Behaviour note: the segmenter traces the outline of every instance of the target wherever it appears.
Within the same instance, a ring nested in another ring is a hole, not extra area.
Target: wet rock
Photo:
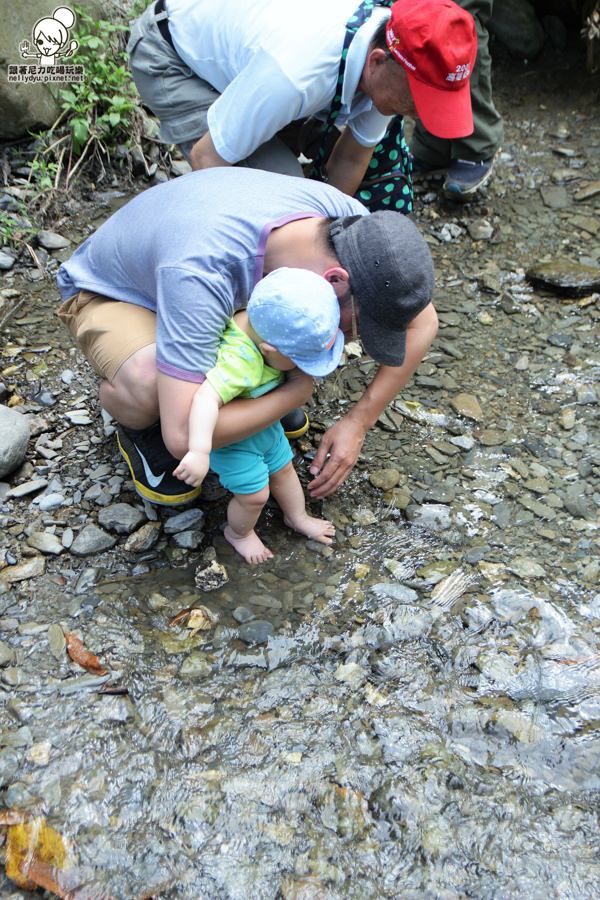
[[[537,562],[529,558],[522,557],[520,558],[516,558],[508,567],[508,569],[519,577],[524,578],[541,578],[546,576],[546,570]]]
[[[58,555],[66,550],[62,543],[56,535],[45,531],[43,532],[34,532],[27,538],[27,544],[32,547],[47,555]]]
[[[422,527],[430,531],[439,532],[449,529],[452,523],[451,512],[450,507],[440,504],[425,504],[421,506],[411,505],[407,508],[406,513],[409,520],[412,524]]]
[[[529,268],[526,273],[526,278],[535,286],[568,296],[582,296],[600,290],[600,268],[589,266],[563,259],[556,259],[551,262],[537,264]]]
[[[243,623],[238,630],[238,635],[241,640],[248,644],[258,644],[266,642],[275,629],[271,622],[264,620],[256,619]]]
[[[204,533],[198,529],[193,529],[179,532],[173,536],[173,543],[180,548],[190,550],[195,550],[200,546],[204,538]]]
[[[9,645],[2,641],[0,641],[0,667],[6,666],[14,661],[15,654],[13,650]]]
[[[10,270],[13,266],[15,262],[15,257],[9,253],[4,250],[0,250],[0,271],[6,271]]]
[[[418,595],[416,591],[402,584],[394,583],[385,583],[381,582],[371,586],[370,591],[380,598],[385,599],[391,599],[400,603],[412,604],[418,602]]]
[[[377,470],[369,475],[369,482],[375,487],[383,491],[388,491],[395,487],[400,482],[400,473],[397,469],[391,468]]]
[[[145,519],[144,513],[138,509],[126,503],[116,503],[108,506],[100,510],[98,514],[98,522],[105,528],[118,534],[131,534]]]
[[[128,552],[134,552],[136,553],[145,552],[151,549],[156,545],[161,533],[161,526],[160,522],[148,522],[130,535],[124,545],[124,549]]]
[[[37,241],[40,246],[49,251],[64,249],[71,245],[71,240],[54,232],[45,230],[40,230],[37,235]]]
[[[474,241],[488,241],[492,237],[494,229],[490,222],[484,219],[476,219],[468,223],[467,227],[469,234]]]
[[[373,511],[365,507],[360,507],[352,511],[352,519],[358,526],[367,527],[376,523],[377,521],[377,517],[373,512]],[[324,547],[326,545],[320,545]]]
[[[203,678],[209,676],[212,671],[212,667],[205,654],[200,652],[192,652],[183,662],[180,669],[180,676],[185,677]]]
[[[191,508],[175,515],[167,519],[164,523],[163,529],[165,534],[171,535],[197,527],[203,523],[204,517],[203,511],[198,508]]]
[[[20,412],[0,404],[0,478],[11,473],[23,463],[26,457],[28,443],[30,431],[28,421]]]
[[[201,591],[209,591],[221,589],[229,581],[229,577],[225,567],[215,559],[207,564],[201,563],[196,570],[194,580],[197,589]]]
[[[241,624],[247,622],[254,617],[254,613],[246,607],[242,606],[237,606],[233,611],[232,615],[236,622]]]
[[[599,194],[600,194],[600,181],[594,181],[575,192],[574,197],[575,200],[580,202],[585,201]]]
[[[568,431],[574,429],[576,422],[576,410],[572,407],[564,407],[561,411],[559,417],[559,423],[562,429]]]
[[[47,636],[48,642],[52,655],[58,660],[62,659],[65,655],[66,641],[64,633],[59,624],[52,624],[48,629]]]
[[[536,15],[533,5],[527,0],[496,0],[493,9],[493,14],[488,23],[489,31],[493,34],[517,57],[529,60],[534,59],[541,51],[545,41],[545,32]]]
[[[544,205],[549,208],[554,210],[567,208],[570,204],[569,197],[566,188],[562,185],[549,185],[540,188],[540,192]]]
[[[78,556],[85,556],[95,554],[114,547],[116,543],[116,539],[100,528],[92,524],[85,526],[75,539],[71,548],[71,552]]]
[[[347,684],[354,689],[360,687],[366,679],[366,674],[362,666],[354,662],[339,665],[334,674],[334,678],[338,681]]]
[[[35,556],[13,566],[10,566],[0,571],[0,583],[11,584],[19,582],[30,578],[34,578],[43,574],[45,570],[45,559],[41,556]]]
[[[131,700],[126,696],[109,696],[101,698],[94,712],[95,721],[99,723],[124,723],[131,722],[135,717],[135,708]]]
[[[455,411],[460,415],[480,422],[483,418],[483,412],[477,398],[473,395],[462,393],[450,398],[450,404]]]
[[[477,440],[484,446],[493,447],[502,445],[507,440],[507,434],[497,429],[483,429],[477,432]]]

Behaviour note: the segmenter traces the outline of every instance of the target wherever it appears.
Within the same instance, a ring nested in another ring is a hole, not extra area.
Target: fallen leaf
[[[103,675],[108,674],[108,670],[102,665],[96,655],[86,649],[82,641],[73,633],[69,632],[65,634],[66,642],[66,649],[69,656],[73,661],[90,673],[96,675]]]
[[[168,627],[173,627],[186,619],[190,614],[193,608],[189,607],[182,610],[177,614],[170,619],[168,623]]]
[[[0,826],[10,826],[26,822],[30,817],[30,815],[18,810],[10,809],[0,810]]]

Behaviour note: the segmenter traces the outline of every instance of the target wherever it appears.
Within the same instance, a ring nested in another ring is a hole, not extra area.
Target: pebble
[[[217,590],[221,588],[230,580],[225,566],[220,563],[215,559],[208,564],[200,564],[197,568],[195,573],[194,582],[198,590],[203,591],[208,591]]]
[[[15,257],[4,250],[0,250],[0,270],[5,271],[9,271],[14,265],[15,261]]]
[[[45,570],[45,559],[41,556],[35,556],[13,566],[10,566],[0,571],[0,582],[10,584],[37,577],[43,574]]]
[[[193,652],[184,660],[180,668],[180,675],[184,677],[190,677],[201,678],[209,676],[212,671],[212,666],[204,653],[198,652]]]
[[[186,175],[192,171],[191,165],[185,160],[173,160],[171,163],[171,171],[173,175],[178,176]]]
[[[68,527],[64,529],[61,539],[61,541],[65,549],[69,549],[72,545],[74,538],[74,533],[72,527]]]
[[[377,517],[373,512],[373,511],[365,507],[360,507],[352,511],[352,519],[358,526],[367,527],[376,523],[377,521]],[[308,542],[312,544],[316,542]]]
[[[273,624],[269,621],[257,619],[253,619],[252,621],[248,621],[241,624],[238,630],[238,637],[247,644],[258,644],[266,642],[274,630]]]
[[[469,234],[474,241],[489,241],[493,234],[494,229],[490,222],[485,219],[476,219],[471,221],[470,221],[467,227]]]
[[[63,544],[54,534],[45,531],[41,532],[34,532],[27,538],[27,544],[45,554],[50,555],[58,555],[66,550]]]
[[[145,515],[141,510],[126,503],[117,503],[104,507],[98,514],[98,522],[105,528],[118,534],[122,534],[130,535],[145,519]]]
[[[116,539],[103,530],[92,524],[87,524],[77,536],[74,541],[71,548],[71,552],[78,556],[85,556],[101,552],[113,548],[116,543]]]
[[[400,603],[412,604],[418,602],[418,595],[415,590],[399,583],[382,583],[375,584],[370,587],[370,591],[380,598],[389,598]]]
[[[473,395],[465,393],[462,393],[450,398],[450,404],[455,411],[464,417],[479,421],[483,420],[483,411],[477,398]]]
[[[30,433],[30,428],[27,418],[15,410],[0,403],[0,478],[9,474],[22,465],[26,457],[27,449]]]
[[[388,491],[395,487],[399,484],[401,475],[397,469],[393,468],[379,469],[369,475],[369,482],[375,487],[383,491]]]
[[[202,524],[204,519],[204,514],[202,510],[198,508],[192,508],[172,516],[165,521],[163,526],[164,534],[171,535],[191,529]]]
[[[54,232],[46,230],[40,230],[37,235],[37,241],[38,245],[49,251],[64,249],[71,245],[71,240]]]
[[[572,407],[564,407],[559,414],[559,423],[563,430],[571,430],[575,427],[576,421],[576,410]]]

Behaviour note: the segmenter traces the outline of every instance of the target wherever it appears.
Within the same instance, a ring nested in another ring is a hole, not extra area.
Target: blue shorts
[[[293,452],[280,423],[277,422],[247,439],[210,452],[210,468],[217,473],[223,487],[235,494],[249,494],[258,492],[268,484],[269,478],[293,459]]]

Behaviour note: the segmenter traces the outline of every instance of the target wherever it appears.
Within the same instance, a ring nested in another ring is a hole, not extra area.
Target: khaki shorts
[[[111,382],[122,364],[138,350],[156,342],[156,314],[142,307],[128,302],[114,300],[98,294],[83,290],[60,305],[57,313],[62,322],[68,327],[75,342],[97,374]]]

